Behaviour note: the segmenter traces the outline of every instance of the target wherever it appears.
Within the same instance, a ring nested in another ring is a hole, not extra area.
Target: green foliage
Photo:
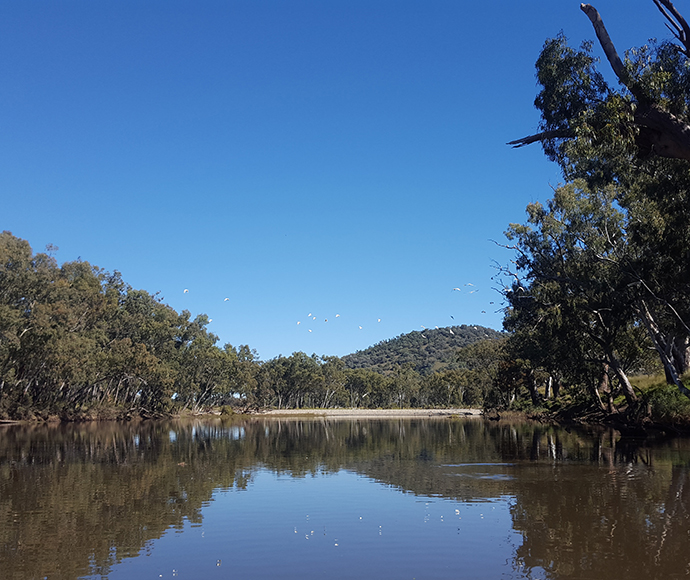
[[[687,133],[690,127],[690,62],[685,54],[670,42],[653,43],[627,51],[618,88],[604,82],[589,42],[576,51],[562,35],[547,41],[536,64],[540,91],[534,103],[541,115],[540,137],[546,156],[558,163],[568,183],[556,189],[547,204],[529,204],[527,224],[511,224],[507,236],[516,255],[513,266],[503,269],[510,280],[504,290],[510,306],[503,326],[512,333],[507,350],[506,382],[517,392],[524,386],[531,391],[533,404],[540,404],[537,388],[546,378],[573,398],[615,414],[623,404],[634,414],[643,406],[627,375],[648,372],[661,365],[680,393],[690,394],[679,377],[690,368],[690,174],[689,153],[675,132],[680,128]],[[652,406],[665,416],[664,404],[679,406],[681,399],[671,401],[666,390],[654,393]],[[656,363],[649,354],[656,352]]]
[[[502,335],[488,328],[463,326],[409,333],[343,358],[298,352],[261,362],[247,345],[218,347],[218,337],[207,330],[208,319],[204,314],[193,317],[189,311],[177,312],[154,295],[128,286],[117,272],[111,274],[81,260],[60,265],[47,254],[34,254],[28,243],[5,232],[0,235],[0,417],[27,419],[57,417],[74,420],[204,412],[217,407],[222,413],[253,408],[410,407],[481,405],[496,377],[496,361],[490,358],[500,353],[492,347]],[[463,358],[456,354],[469,346]]]
[[[0,414],[5,417],[27,418],[57,415],[71,419],[122,416],[134,413],[149,415],[189,408],[195,412],[229,398],[241,391],[240,382],[252,382],[242,365],[251,357],[247,348],[221,350],[215,344],[218,338],[206,331],[207,318],[203,315],[191,320],[188,312],[178,313],[143,290],[134,290],[123,282],[119,273],[110,274],[84,261],[67,262],[60,266],[47,254],[34,254],[27,243],[4,231],[0,236]]]
[[[421,332],[415,331],[378,343],[370,348],[342,357],[346,367],[351,369],[366,368],[385,374],[392,374],[402,365],[411,365],[421,376],[427,376],[435,372],[460,368],[456,356],[457,350],[474,343],[488,339],[498,339],[502,334],[487,327],[462,325],[436,329],[428,329]]]
[[[690,401],[674,388],[665,385],[654,390],[649,393],[648,402],[650,409],[650,418],[660,423],[681,426],[687,428],[690,424]]]

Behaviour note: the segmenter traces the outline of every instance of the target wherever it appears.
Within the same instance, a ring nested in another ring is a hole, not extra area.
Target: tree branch
[[[536,134],[524,137],[507,143],[509,145],[513,145],[514,149],[537,142],[540,142],[546,140],[558,138],[573,138],[577,135],[571,130],[567,129],[558,129],[556,130],[546,131]]]
[[[638,109],[635,114],[635,122],[650,131],[644,137],[648,139],[652,146],[653,153],[662,157],[690,160],[690,127],[669,112],[662,109],[655,103],[650,106]]]
[[[626,70],[622,61],[617,53],[616,49],[597,10],[589,4],[580,4],[581,10],[587,15],[591,22],[601,46],[614,72],[621,82],[630,90],[634,93],[630,85],[630,80]]]
[[[671,30],[678,41],[683,45],[684,49],[680,49],[685,55],[690,57],[690,27],[683,17],[678,11],[670,0],[653,0],[655,4],[662,14],[670,23],[669,29],[673,28],[676,31]]]

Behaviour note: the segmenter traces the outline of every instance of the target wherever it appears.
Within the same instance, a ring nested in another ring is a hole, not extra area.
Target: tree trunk
[[[690,370],[690,337],[686,336],[680,337],[675,337],[672,343],[672,354],[674,365],[679,376],[682,376]]]
[[[659,355],[667,377],[670,377],[671,383],[676,385],[681,392],[690,399],[690,391],[684,385],[677,372],[670,355],[670,347],[673,345],[668,345],[666,339],[659,329],[658,325],[646,303],[644,300],[640,300],[636,306],[637,313],[643,322],[654,345]]]
[[[527,379],[527,385],[533,405],[536,406],[540,406],[542,402],[541,396],[538,391],[534,370],[532,368],[529,372]]]
[[[610,352],[608,356],[609,363],[615,374],[623,391],[627,402],[630,404],[634,403],[638,399],[631,384],[619,361],[614,353]]]

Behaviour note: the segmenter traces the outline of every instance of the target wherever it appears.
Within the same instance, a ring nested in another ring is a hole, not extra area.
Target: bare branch
[[[614,72],[621,82],[633,92],[629,85],[630,81],[629,77],[612,41],[598,12],[592,5],[583,3],[580,7],[583,12],[587,15],[591,22],[601,46]]]
[[[685,47],[682,51],[686,56],[690,56],[690,27],[686,21],[678,11],[670,0],[653,0],[655,4],[662,14],[670,23],[676,31],[672,31],[677,40]]]
[[[509,142],[507,144],[517,148],[537,142],[540,142],[546,140],[558,138],[573,138],[576,136],[574,132],[568,129],[561,129],[555,130],[546,131]]]

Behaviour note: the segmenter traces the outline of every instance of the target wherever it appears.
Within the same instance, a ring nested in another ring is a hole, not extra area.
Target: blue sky
[[[501,329],[501,299],[491,278],[512,256],[500,244],[508,223],[524,221],[526,204],[547,198],[561,177],[536,145],[514,151],[506,143],[536,130],[534,63],[545,40],[562,30],[574,45],[595,36],[577,1],[472,2],[430,0],[72,1],[2,1],[0,14],[0,228],[29,241],[36,252],[54,243],[59,263],[80,258],[109,271],[119,270],[128,284],[159,295],[175,309],[208,314],[221,344],[249,344],[264,360],[296,351],[341,356],[422,327],[475,324]],[[619,51],[669,34],[652,0],[595,2]]]

